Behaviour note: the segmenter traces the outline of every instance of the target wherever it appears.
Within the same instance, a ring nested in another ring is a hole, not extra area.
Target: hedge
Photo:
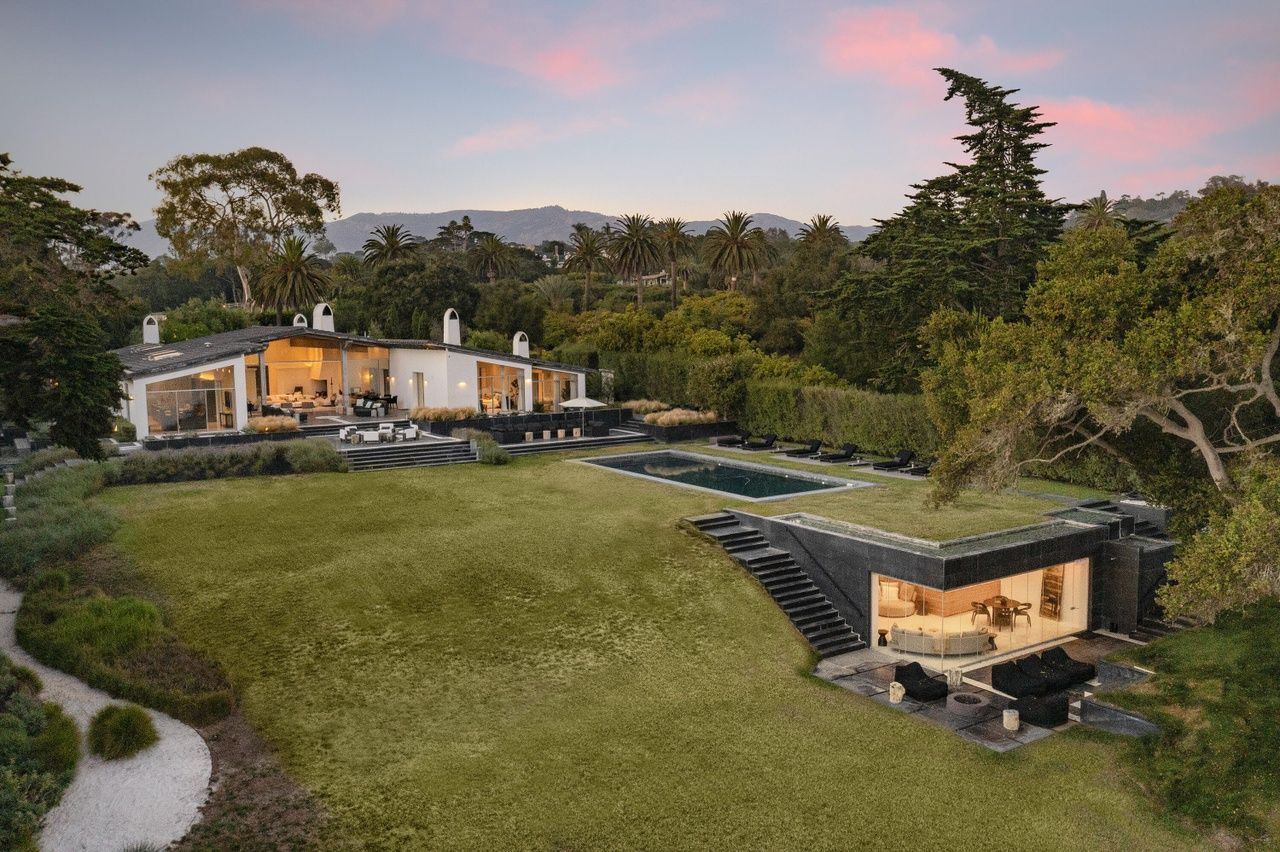
[[[920,456],[936,454],[940,442],[920,396],[907,394],[883,394],[863,390],[799,385],[793,382],[746,382],[745,412],[739,419],[739,425],[756,433],[773,433],[798,440],[820,439],[832,447],[851,442],[869,453],[891,455],[906,447]]]
[[[125,485],[295,473],[338,472],[347,470],[345,458],[325,440],[302,439],[226,447],[160,451],[131,454],[118,465],[108,469],[106,479],[107,485]]]

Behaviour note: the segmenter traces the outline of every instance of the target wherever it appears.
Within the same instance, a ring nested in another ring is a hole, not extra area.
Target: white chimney
[[[455,309],[450,308],[445,311],[443,321],[443,343],[447,345],[461,346],[461,329],[459,317]]]
[[[293,319],[292,325],[295,327],[301,327],[305,328],[308,327],[308,322],[305,316],[298,312]]]
[[[527,335],[522,331],[517,331],[513,337],[512,346],[512,353],[517,356],[527,358],[529,357],[529,341]]]
[[[331,307],[328,303],[322,302],[316,305],[313,312],[312,328],[321,331],[334,332],[334,325],[333,312]]]
[[[143,330],[142,335],[144,344],[160,344],[160,335],[159,318],[155,315],[147,315],[143,321]]]

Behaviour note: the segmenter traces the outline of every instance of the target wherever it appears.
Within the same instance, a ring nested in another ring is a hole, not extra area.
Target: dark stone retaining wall
[[[502,415],[453,421],[418,421],[417,425],[434,435],[449,436],[456,430],[471,429],[486,431],[519,432],[523,441],[523,433],[527,431],[539,431],[550,428],[571,428],[594,423],[614,428],[631,419],[631,409],[602,408],[587,410],[583,412],[536,413],[513,415]]]
[[[639,422],[627,424],[627,428],[652,436],[657,441],[667,443],[706,439],[718,436],[737,434],[738,428],[735,421],[728,420],[711,423],[690,424],[675,426],[661,426]]]

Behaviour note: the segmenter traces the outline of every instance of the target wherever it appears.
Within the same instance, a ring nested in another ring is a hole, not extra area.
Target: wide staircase
[[[716,541],[760,583],[819,655],[827,657],[865,648],[865,643],[838,612],[830,601],[799,566],[788,551],[771,546],[761,533],[741,525],[734,516],[725,511],[686,519],[699,531]]]
[[[536,441],[503,445],[513,456],[578,449],[586,449],[655,441],[651,436],[637,433],[618,434],[616,430],[607,437],[588,437],[557,439],[550,441]]]
[[[1138,518],[1128,514],[1119,506],[1111,501],[1103,499],[1083,501],[1075,505],[1079,508],[1088,509],[1095,511],[1105,512],[1119,516],[1134,517],[1133,535],[1165,541],[1170,540],[1168,534],[1162,529],[1149,521]]]
[[[469,443],[460,441],[421,440],[379,444],[357,445],[350,447],[343,446],[340,451],[352,471],[380,470],[415,467],[424,467],[475,462],[477,458]]]
[[[362,430],[376,430],[381,423],[391,423],[396,429],[401,429],[410,425],[410,421],[406,418],[395,419],[375,418],[370,420],[353,423],[334,423],[320,422],[304,424],[300,429],[301,437],[317,437],[336,438],[341,429],[353,425]]]

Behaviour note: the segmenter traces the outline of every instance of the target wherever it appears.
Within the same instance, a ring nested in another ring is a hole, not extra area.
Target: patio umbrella
[[[576,397],[559,403],[563,409],[575,409],[580,410],[582,419],[582,430],[585,435],[585,409],[591,409],[605,407],[606,403],[601,402],[584,396],[585,397]]]

